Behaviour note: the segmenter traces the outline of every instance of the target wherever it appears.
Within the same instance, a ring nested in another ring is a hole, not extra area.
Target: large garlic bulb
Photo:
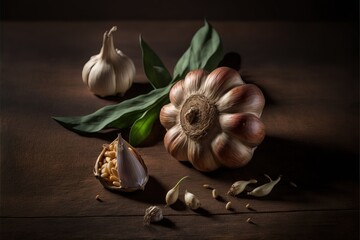
[[[236,168],[243,166],[251,160],[254,150],[263,140],[265,136],[265,126],[259,119],[265,104],[265,99],[260,89],[252,84],[245,84],[237,71],[226,67],[220,67],[208,74],[202,70],[195,70],[188,73],[184,79],[177,82],[169,92],[170,103],[161,108],[160,117],[161,123],[167,130],[164,140],[165,149],[175,158],[181,161],[190,161],[195,168],[201,171],[213,171],[221,166]]]
[[[116,95],[118,94],[122,96],[131,87],[135,74],[135,67],[133,61],[119,50],[114,48],[113,38],[112,33],[118,29],[114,26],[112,29],[104,33],[102,47],[99,54],[92,56],[88,62],[84,66],[82,72],[82,77],[83,81],[93,93],[102,97]]]

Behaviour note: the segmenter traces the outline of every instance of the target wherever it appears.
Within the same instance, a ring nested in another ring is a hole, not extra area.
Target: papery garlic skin
[[[190,161],[195,168],[204,172],[212,171],[222,166],[230,168],[237,168],[246,165],[251,159],[256,148],[263,140],[265,136],[265,127],[260,119],[265,103],[264,97],[260,89],[252,84],[245,84],[237,71],[226,67],[220,67],[208,74],[203,69],[190,71],[183,80],[178,81],[171,89],[169,95],[170,103],[161,108],[160,117],[161,124],[166,128],[167,132],[164,138],[164,144],[166,149],[172,156],[180,161]]]
[[[148,225],[152,222],[158,222],[162,220],[163,218],[163,214],[161,208],[157,206],[151,206],[145,210],[144,220],[144,224],[147,225]]]
[[[189,192],[186,190],[184,195],[184,199],[185,203],[190,209],[194,210],[198,209],[201,205],[200,201],[199,200],[193,193]]]
[[[256,188],[250,192],[246,193],[249,195],[257,197],[262,197],[268,195],[272,190],[275,185],[280,181],[282,176],[279,176],[278,179],[274,180],[272,180],[269,176],[265,174],[265,175],[270,181],[271,182],[262,185]]]
[[[99,54],[91,57],[89,61],[84,66],[82,72],[82,77],[83,81],[93,93],[101,97],[117,95],[117,94],[124,95],[127,90],[131,87],[135,74],[135,66],[132,60],[120,51],[114,47],[113,38],[112,33],[118,29],[114,26],[111,30],[104,33],[102,47]]]

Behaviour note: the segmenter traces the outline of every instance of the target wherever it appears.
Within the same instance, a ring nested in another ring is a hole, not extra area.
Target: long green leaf
[[[75,131],[86,132],[96,132],[101,130],[107,127],[115,127],[120,129],[123,128],[130,127],[134,122],[137,119],[148,109],[162,101],[163,98],[167,96],[170,88],[170,84],[168,87],[156,89],[146,94],[137,96],[137,97],[127,100],[117,104],[106,106],[89,115],[72,117],[52,117],[58,122],[66,127]]]
[[[131,145],[136,146],[140,144],[150,135],[154,122],[158,119],[159,115],[159,112],[165,101],[162,101],[146,111],[140,118],[135,121],[131,128],[130,132],[129,141]]]
[[[142,56],[144,71],[148,79],[154,88],[161,88],[166,86],[171,82],[172,78],[169,72],[166,68],[161,60],[158,56],[149,46],[143,39],[141,36],[139,38],[141,50],[142,50]]]
[[[221,40],[218,34],[206,20],[204,26],[198,30],[192,38],[190,46],[187,50],[178,61],[174,68],[173,81],[184,78],[187,73],[192,70],[197,69],[204,69],[208,71],[214,70],[223,57],[223,52]]]

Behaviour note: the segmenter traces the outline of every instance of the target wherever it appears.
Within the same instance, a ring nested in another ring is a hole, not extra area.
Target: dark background
[[[170,1],[166,0],[140,1],[98,0],[96,1],[76,0],[30,1],[12,0],[1,0],[1,20],[60,20],[64,21],[77,20],[106,20],[137,19],[162,20],[170,19],[175,20],[179,19],[184,20],[202,19],[205,17],[209,20],[250,20],[261,21],[265,20],[292,21],[354,21],[358,23],[359,1],[355,0],[281,0],[277,1],[259,0],[248,0],[244,1],[228,0],[206,1],[202,0],[198,1],[194,0]]]

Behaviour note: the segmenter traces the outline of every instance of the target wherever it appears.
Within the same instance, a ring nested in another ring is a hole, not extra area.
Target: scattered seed
[[[212,197],[216,199],[218,196],[217,191],[216,193],[216,189],[213,189],[212,192]]]
[[[294,187],[297,188],[298,187],[294,182],[290,181],[289,184]]]
[[[229,203],[228,201],[225,207],[227,210],[231,210],[232,208],[232,204],[229,200]]]
[[[247,218],[246,222],[249,223],[253,223],[251,224],[255,223],[250,219],[252,218]]]
[[[245,207],[249,209],[250,208],[250,204],[248,202]]]
[[[99,201],[102,201],[99,195],[96,195],[95,199]]]

